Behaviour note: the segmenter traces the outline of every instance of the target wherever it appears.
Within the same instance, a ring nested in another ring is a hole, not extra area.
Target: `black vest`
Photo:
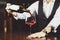
[[[37,27],[38,31],[40,31],[47,26],[54,16],[54,15],[56,11],[59,6],[59,2],[60,1],[56,0],[55,1],[52,12],[51,13],[51,14],[48,19],[46,17],[43,11],[43,0],[39,0],[39,5],[38,10],[38,14],[36,18],[37,20]]]

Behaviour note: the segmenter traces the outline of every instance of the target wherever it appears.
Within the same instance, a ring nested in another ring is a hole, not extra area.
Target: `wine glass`
[[[33,16],[26,18],[25,22],[30,28],[30,35],[31,33],[31,28],[36,22],[36,18]]]

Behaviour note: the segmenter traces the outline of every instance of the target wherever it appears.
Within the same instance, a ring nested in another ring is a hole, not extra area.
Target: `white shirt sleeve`
[[[54,17],[50,22],[48,25],[49,26],[53,26],[55,30],[56,28],[57,30],[58,25],[60,25],[60,5],[59,8],[58,8]]]
[[[34,2],[31,6],[30,6],[26,9],[29,10],[30,10],[31,14],[34,14],[36,11],[38,14],[38,9],[39,1]]]
[[[31,12],[31,14],[35,14],[33,13],[37,10],[35,9],[38,9],[38,2],[40,1],[36,1],[36,2],[32,4],[32,5],[27,8],[27,10],[30,10],[30,13],[29,13],[27,12],[20,13],[16,12],[17,16],[15,17],[14,15],[14,17],[16,20],[21,19],[26,19],[31,16],[30,14]]]
[[[10,6],[9,7],[10,10],[15,10],[15,11],[19,10],[20,6],[18,5],[14,5],[14,4]]]
[[[21,19],[25,19],[31,16],[28,12],[20,13],[16,12],[17,16],[15,17],[14,15],[14,17],[16,20]]]

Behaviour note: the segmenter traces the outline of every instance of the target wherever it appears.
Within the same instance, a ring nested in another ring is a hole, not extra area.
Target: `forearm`
[[[8,4],[6,8],[4,8],[8,11],[7,12],[12,14],[15,19],[27,19],[28,17],[32,17],[30,16],[36,14],[34,12],[36,11],[36,7],[39,7],[38,6],[37,3],[38,5],[38,2],[37,2],[33,4],[26,9],[23,9],[24,11],[29,10],[30,12],[31,13],[27,12],[23,12],[23,13],[12,11],[14,12],[11,12],[11,8],[13,10],[19,10],[20,6],[19,8],[19,5],[14,5]],[[10,10],[10,11],[9,12],[9,10]],[[35,7],[36,4],[37,6],[36,5]]]
[[[16,19],[24,19],[27,20],[25,19],[32,16],[30,14],[26,12],[20,13],[16,12],[12,12],[13,17]]]

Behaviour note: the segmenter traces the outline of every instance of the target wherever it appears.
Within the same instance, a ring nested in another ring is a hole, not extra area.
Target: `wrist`
[[[51,26],[48,26],[44,28],[43,31],[43,32],[48,33],[50,33],[52,28]]]
[[[11,14],[16,17],[17,16],[16,12],[12,12]]]

